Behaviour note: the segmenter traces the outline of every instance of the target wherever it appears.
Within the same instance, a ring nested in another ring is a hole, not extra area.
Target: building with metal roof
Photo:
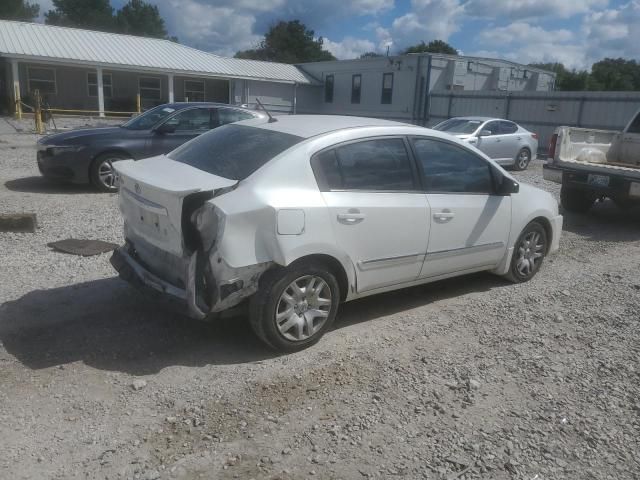
[[[296,86],[313,84],[314,80],[295,65],[222,57],[166,40],[15,21],[0,20],[0,84],[0,91],[6,105],[11,107],[16,98],[29,99],[36,89],[51,107],[103,112],[114,110],[134,110],[136,94],[140,95],[144,108],[160,103],[187,100],[252,104],[257,96],[267,105],[278,111],[291,111],[295,109]]]

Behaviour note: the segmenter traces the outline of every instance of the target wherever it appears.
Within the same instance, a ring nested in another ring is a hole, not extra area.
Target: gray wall
[[[431,56],[431,68],[429,68],[429,55],[405,55],[392,57],[379,57],[353,60],[309,63],[298,66],[324,85],[327,75],[334,75],[334,89],[333,102],[325,102],[324,89],[316,86],[304,86],[299,89],[298,102],[298,113],[309,113],[354,115],[384,118],[423,124],[428,110],[427,91],[437,90],[468,91],[482,90],[487,91],[532,91],[553,89],[554,74],[505,61],[468,57],[436,55]],[[394,73],[392,104],[381,103],[383,73]],[[351,103],[352,77],[355,73],[362,75],[361,100],[359,104]]]
[[[477,115],[507,118],[540,135],[540,149],[545,152],[551,136],[557,126],[571,126],[601,129],[622,130],[636,111],[640,110],[640,92],[513,92],[509,93],[487,92],[465,92],[435,91],[431,93],[430,116],[426,125],[431,126],[451,117]]]
[[[263,81],[245,80],[231,80],[231,90],[232,94],[231,103],[238,105],[243,104],[247,104],[251,108],[258,109],[257,98],[271,113],[278,114],[289,114],[293,113],[294,107],[294,93],[299,96],[301,87],[298,87],[296,92],[293,84],[279,83]]]

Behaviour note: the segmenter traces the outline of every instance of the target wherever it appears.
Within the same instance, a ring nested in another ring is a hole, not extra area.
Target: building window
[[[332,103],[333,101],[334,89],[334,75],[327,75],[325,81],[325,102],[328,103]]]
[[[161,100],[161,83],[159,78],[151,77],[139,77],[139,92],[142,100]]]
[[[89,97],[97,97],[98,95],[97,73],[93,72],[88,72],[87,76],[88,94]],[[105,98],[110,98],[113,96],[112,83],[112,74],[102,74],[103,81],[103,92]]]
[[[28,73],[28,87],[30,92],[33,92],[38,89],[41,95],[50,94],[57,94],[55,69],[36,67],[28,67],[27,71]]]
[[[361,74],[354,74],[352,77],[352,81],[351,102],[353,104],[359,104],[361,99]]]
[[[185,94],[184,92],[185,101],[200,102],[205,101],[205,84],[204,80],[185,80]]]
[[[382,104],[392,104],[393,78],[393,73],[384,73],[383,76],[382,88],[381,101]]]

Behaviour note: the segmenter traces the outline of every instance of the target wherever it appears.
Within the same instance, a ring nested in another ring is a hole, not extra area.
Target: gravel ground
[[[121,242],[121,222],[115,195],[93,193],[85,188],[51,184],[38,177],[32,135],[18,134],[6,125],[0,128],[0,212],[37,212],[40,227],[35,234],[0,233],[0,375],[0,479],[54,478],[191,479],[413,478],[438,479],[640,479],[640,328],[640,211],[620,211],[605,201],[587,215],[566,215],[560,253],[548,259],[537,277],[526,285],[512,285],[486,273],[385,294],[343,305],[333,331],[306,352],[276,357],[254,339],[243,317],[206,324],[182,319],[143,299],[114,275],[106,254],[86,259],[54,252],[45,244],[71,236]],[[558,187],[542,180],[540,160],[518,178],[558,194]]]

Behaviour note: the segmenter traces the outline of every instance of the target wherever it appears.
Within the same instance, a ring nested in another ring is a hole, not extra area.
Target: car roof
[[[397,127],[407,126],[414,127],[414,125],[398,122],[374,118],[333,115],[282,115],[273,117],[276,121],[270,122],[266,119],[253,119],[237,122],[242,125],[256,127],[289,134],[304,138],[308,138],[339,130],[354,128],[361,128],[382,126]]]
[[[211,107],[221,107],[232,108],[242,110],[259,115],[264,115],[264,113],[246,108],[234,105],[227,104],[218,102],[175,102],[158,105],[164,107],[168,107],[172,108],[176,110],[184,109],[190,107],[200,106]]]
[[[453,120],[453,119],[460,120],[481,121],[485,122],[488,121],[495,121],[495,120],[511,122],[512,123],[517,123],[510,120],[501,118],[494,117],[478,116],[466,116],[462,117],[454,117],[450,119]]]

